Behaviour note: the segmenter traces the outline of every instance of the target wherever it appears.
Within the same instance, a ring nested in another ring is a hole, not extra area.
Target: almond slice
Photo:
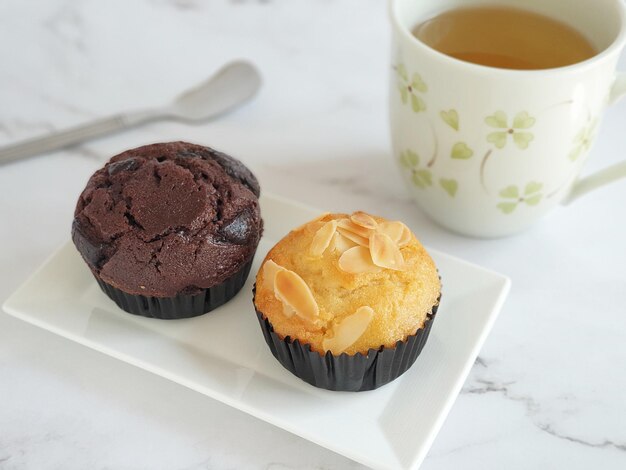
[[[356,246],[349,249],[342,254],[338,261],[339,267],[342,270],[349,273],[356,274],[370,272],[378,272],[382,269],[375,265],[370,254],[370,250],[368,248],[361,246]]]
[[[367,229],[376,229],[378,224],[370,215],[362,211],[358,211],[353,213],[350,217],[350,219],[354,224],[358,225]]]
[[[299,275],[292,271],[286,270],[280,270],[275,274],[274,289],[276,298],[295,311],[298,316],[314,323],[319,314],[319,308],[308,285]]]
[[[283,314],[288,318],[293,316],[296,312],[292,307],[286,304],[283,304]]]
[[[313,223],[319,221],[324,218],[330,214],[330,212],[324,212],[314,219],[311,220],[291,230],[294,231],[300,231],[305,228],[305,227],[311,223]]]
[[[322,346],[325,351],[330,351],[334,355],[339,355],[358,340],[367,329],[374,316],[374,312],[372,308],[368,306],[362,306],[356,310],[356,312],[346,317],[332,327],[333,336],[328,338],[324,338],[322,342]]]
[[[328,247],[336,231],[337,225],[337,220],[332,220],[327,222],[316,232],[311,243],[309,251],[311,255],[317,257],[321,256]]]
[[[404,270],[404,259],[398,247],[389,236],[383,233],[374,232],[370,237],[370,252],[372,260],[375,265],[385,268],[397,270]]]
[[[349,231],[339,226],[338,225],[337,231],[343,236],[355,244],[367,247],[369,246],[369,237],[364,237],[355,233]]]
[[[378,227],[378,231],[387,235],[396,243],[400,240],[404,232],[405,226],[402,222],[396,221],[386,221],[380,223]]]
[[[286,269],[269,259],[263,264],[263,284],[264,288],[274,291],[274,283],[276,274],[280,271]]]
[[[409,244],[411,240],[413,237],[413,235],[410,229],[406,226],[404,226],[404,230],[400,239],[396,242],[399,247],[403,247]]]
[[[345,231],[358,235],[367,239],[372,230],[358,225],[350,220],[346,218],[347,219],[342,219],[338,220],[338,227]]]
[[[378,229],[379,232],[388,235],[392,240],[395,243],[400,247],[404,246],[410,242],[412,234],[409,228],[403,223],[399,221],[387,221],[379,224]]]
[[[332,250],[336,251],[342,254],[349,249],[357,245],[357,244],[340,233],[336,231],[330,245]]]

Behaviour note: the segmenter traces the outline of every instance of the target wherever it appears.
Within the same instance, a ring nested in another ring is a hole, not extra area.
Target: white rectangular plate
[[[508,293],[510,282],[506,277],[430,249],[442,277],[443,289],[442,302],[427,343],[413,367],[397,380],[375,391],[357,393],[333,392],[314,388],[291,374],[276,361],[265,343],[251,302],[254,275],[268,250],[291,229],[318,215],[316,211],[273,196],[266,196],[261,199],[265,230],[250,277],[241,292],[227,304],[206,315],[190,319],[171,321],[149,319],[125,313],[103,294],[72,244],[68,243],[57,252],[23,285],[2,306],[9,314],[74,341],[169,379],[227,404],[364,464],[379,469],[403,468],[414,469],[420,465],[450,409]]]

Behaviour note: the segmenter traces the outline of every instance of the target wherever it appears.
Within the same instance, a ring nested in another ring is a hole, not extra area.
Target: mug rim
[[[398,15],[396,5],[400,0],[388,0],[389,14],[393,28],[399,31],[403,38],[427,53],[443,61],[449,65],[485,73],[513,74],[528,76],[542,74],[552,74],[576,72],[589,68],[619,52],[623,49],[626,42],[626,6],[622,0],[613,0],[619,10],[620,27],[617,35],[609,45],[593,56],[580,62],[564,66],[541,69],[512,69],[489,66],[461,60],[443,53],[431,47],[413,35],[409,29],[402,24]]]

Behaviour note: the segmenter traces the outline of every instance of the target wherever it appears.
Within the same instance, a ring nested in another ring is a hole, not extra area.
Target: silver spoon
[[[176,120],[190,123],[209,120],[232,110],[252,98],[260,88],[261,78],[257,68],[250,63],[242,61],[235,61],[224,66],[206,81],[182,93],[171,103],[165,107],[125,113],[116,115],[42,137],[28,140],[0,148],[0,164],[56,150],[91,139],[149,122],[164,120]]]

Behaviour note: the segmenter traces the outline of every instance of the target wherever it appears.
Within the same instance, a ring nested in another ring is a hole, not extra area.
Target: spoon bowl
[[[182,93],[173,101],[171,105],[163,110],[165,114],[173,118],[184,121],[202,121],[219,116],[237,107],[243,102],[253,97],[258,91],[262,83],[260,74],[255,66],[248,62],[242,61],[236,61],[228,64],[219,70],[207,80]]]

